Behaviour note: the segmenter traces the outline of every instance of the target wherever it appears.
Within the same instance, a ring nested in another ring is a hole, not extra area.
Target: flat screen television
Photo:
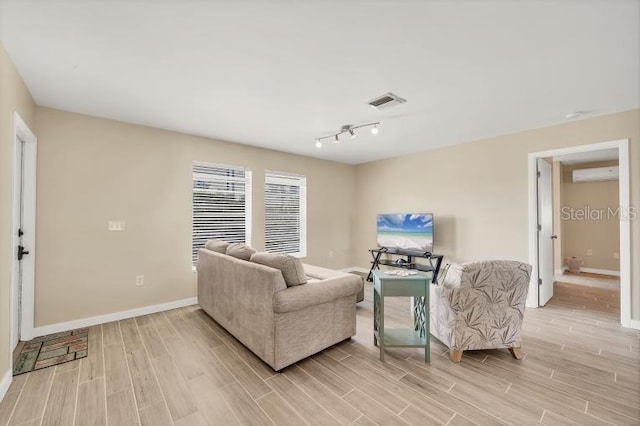
[[[433,214],[429,213],[401,213],[399,214],[381,214],[377,215],[377,245],[381,247],[409,250],[424,251],[432,252],[433,246]]]

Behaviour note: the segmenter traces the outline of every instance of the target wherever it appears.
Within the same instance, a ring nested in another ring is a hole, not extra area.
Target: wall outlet
[[[144,284],[144,275],[137,275],[135,280],[136,286],[143,286]]]
[[[613,254],[613,258],[615,259],[619,259],[620,257],[619,253],[618,252],[614,252]]]
[[[588,256],[592,256],[593,254],[593,253],[592,249],[587,249],[586,251],[586,255]]]
[[[111,231],[124,231],[125,229],[125,222],[123,221],[119,221],[111,220],[109,221],[108,222],[108,230]]]

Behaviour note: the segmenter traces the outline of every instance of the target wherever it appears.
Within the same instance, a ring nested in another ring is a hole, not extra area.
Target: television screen
[[[379,214],[377,217],[377,246],[384,247],[410,250],[427,251],[431,252],[433,248],[433,214],[429,213],[402,213],[400,214]]]

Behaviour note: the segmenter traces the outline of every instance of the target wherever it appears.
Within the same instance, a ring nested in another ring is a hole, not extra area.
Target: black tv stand
[[[368,250],[372,256],[371,266],[367,279],[370,283],[373,279],[372,271],[380,269],[380,265],[399,268],[410,269],[426,272],[433,272],[432,283],[436,284],[438,275],[443,257],[443,255],[438,255],[427,251],[411,250],[383,247]],[[415,258],[423,258],[428,260],[428,264],[423,264],[415,262]],[[397,258],[387,258],[383,259],[381,255],[391,255]]]

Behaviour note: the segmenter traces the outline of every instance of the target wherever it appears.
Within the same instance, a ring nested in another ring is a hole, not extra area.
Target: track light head
[[[346,124],[341,126],[339,130],[335,133],[331,133],[325,136],[318,137],[315,144],[316,148],[322,148],[322,141],[326,139],[332,139],[335,144],[340,143],[340,135],[347,133],[349,134],[352,140],[358,136],[355,130],[363,128],[371,127],[371,133],[375,135],[378,134],[378,129],[377,125],[381,122],[371,122],[367,123],[358,125]]]

